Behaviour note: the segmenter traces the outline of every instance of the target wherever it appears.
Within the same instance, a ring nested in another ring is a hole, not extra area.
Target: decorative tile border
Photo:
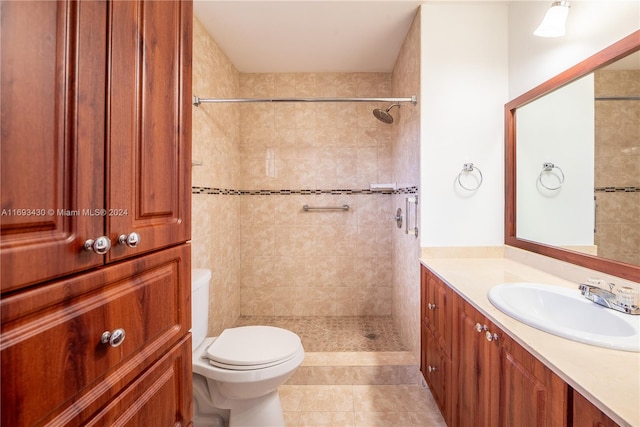
[[[627,193],[640,192],[640,187],[596,187],[594,190],[596,193],[601,192],[611,193],[612,192],[623,192]]]
[[[392,191],[375,191],[368,189],[309,189],[291,190],[287,189],[275,190],[240,190],[224,189],[208,187],[198,187],[194,186],[192,189],[192,194],[228,195],[319,195],[323,194],[340,195],[363,194],[414,194],[418,192],[418,187],[408,187],[402,188]]]

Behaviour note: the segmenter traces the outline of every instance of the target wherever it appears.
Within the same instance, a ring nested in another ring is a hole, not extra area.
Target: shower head
[[[392,124],[394,121],[393,117],[389,112],[392,108],[396,106],[400,107],[400,104],[393,104],[385,110],[381,109],[375,109],[373,110],[373,114],[377,119],[386,124]]]

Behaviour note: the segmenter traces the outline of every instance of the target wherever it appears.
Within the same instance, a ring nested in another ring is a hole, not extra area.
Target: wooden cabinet
[[[423,319],[422,338],[422,370],[448,425],[453,426],[493,427],[498,426],[537,426],[562,427],[568,425],[568,397],[569,389],[566,383],[456,293],[444,282],[423,266],[421,274],[423,298],[421,311]],[[428,370],[431,364],[444,358],[445,375],[441,377]],[[431,322],[429,304],[446,308]],[[441,394],[450,400],[443,406],[438,399]],[[443,330],[442,335],[434,330]],[[451,347],[451,353],[446,352]]]
[[[192,2],[188,1],[68,1],[0,2],[1,135],[0,291],[0,355],[2,398],[1,425],[19,426],[62,425],[189,425],[192,411],[190,313],[190,238],[191,84]],[[84,250],[88,240],[110,242],[110,249],[97,247]],[[119,236],[138,238],[126,242]]]
[[[568,398],[569,388],[566,383],[515,341],[505,334],[501,334],[501,347],[499,363],[500,381],[498,387],[499,397],[497,406],[499,425],[504,426],[518,425],[523,426],[539,426],[562,427],[568,425],[568,413],[569,409]]]
[[[1,292],[12,291],[47,280],[99,266],[112,261],[184,242],[190,238],[191,78],[191,3],[186,1],[66,1],[44,2],[2,2],[2,155]],[[85,242],[105,236],[113,247],[104,255],[84,250]],[[137,233],[140,242],[134,248],[119,242],[119,237]]]
[[[424,277],[425,286],[422,294],[423,320],[429,329],[437,339],[439,345],[446,354],[451,358],[454,339],[452,334],[453,322],[450,321],[453,317],[453,292],[446,284],[430,271],[423,269],[422,273]]]
[[[120,235],[135,232],[140,236],[140,244],[133,249],[118,243],[107,253],[110,261],[164,247],[190,239],[191,227],[190,221],[191,185],[191,58],[192,16],[191,3],[183,1],[118,1],[110,2],[109,35],[111,42],[108,61],[108,100],[106,192],[107,199],[106,234],[115,244]]]
[[[423,349],[421,364],[421,370],[432,394],[447,424],[451,426],[452,408],[452,395],[453,390],[452,371],[452,362],[449,356],[445,354],[433,335],[427,328],[423,327],[421,332],[422,334],[422,345]]]
[[[610,418],[591,403],[579,393],[573,389],[572,393],[573,403],[572,419],[573,417],[573,426],[578,427],[619,427],[619,425]]]
[[[468,303],[461,299],[458,307],[459,325],[458,372],[458,386],[457,425],[492,426],[541,426],[558,427],[567,426],[568,397],[568,387],[566,383]]]
[[[174,348],[148,369],[119,395],[88,422],[86,426],[111,426],[115,425],[135,427],[144,426],[185,426],[190,418],[190,390],[184,390],[184,383],[191,383],[192,374],[189,361],[192,356],[190,339],[185,339],[177,344]]]
[[[451,406],[453,389],[452,368],[452,347],[454,339],[452,333],[452,290],[432,273],[423,267],[421,273],[421,324],[422,350],[421,370],[440,409],[446,422],[450,423],[452,412]]]
[[[84,241],[104,235],[104,217],[84,214],[82,210],[106,209],[104,189],[105,161],[107,18],[107,2],[44,1],[38,2],[2,1],[0,5],[1,22],[0,35],[1,115],[1,176],[0,259],[1,289],[3,293],[45,280],[101,265],[105,258],[82,250]]]
[[[189,295],[190,259],[190,246],[185,244],[129,261],[38,287],[3,298],[0,305],[2,336],[0,359],[2,378],[2,425],[20,426],[76,420],[73,424],[77,424],[109,401],[125,385],[143,372],[147,363],[158,359],[179,341],[186,339],[190,325]],[[121,329],[126,333],[123,342],[115,348],[100,341],[104,332]]]
[[[456,347],[456,385],[457,397],[454,412],[454,425],[463,426],[499,426],[495,422],[496,414],[493,410],[498,394],[496,377],[499,373],[498,357],[500,341],[500,336],[495,340],[496,329],[488,320],[467,303],[460,299],[456,305],[458,318],[456,327],[457,331],[458,343]],[[490,337],[492,341],[488,341],[486,337]]]

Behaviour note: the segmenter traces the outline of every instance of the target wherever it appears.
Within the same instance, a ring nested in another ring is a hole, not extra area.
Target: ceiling
[[[238,0],[232,1],[194,0],[194,13],[237,69],[242,73],[327,72],[391,72],[403,42],[421,2],[409,0],[360,0],[344,1],[334,0],[316,1],[306,0],[272,1],[266,0],[258,1]]]

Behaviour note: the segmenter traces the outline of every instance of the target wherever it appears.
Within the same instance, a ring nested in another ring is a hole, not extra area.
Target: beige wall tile
[[[419,240],[412,236],[407,235],[395,227],[392,233],[393,259],[393,318],[405,344],[410,347],[416,358],[419,357],[420,338],[419,301],[420,290],[419,285]],[[419,107],[405,103],[402,107],[392,110],[397,123],[392,126],[393,134],[391,149],[392,167],[392,176],[399,185],[419,187],[420,125]],[[393,70],[392,91],[395,96],[405,97],[420,93],[420,19],[415,19],[406,37]],[[398,207],[402,208],[406,222],[405,201],[406,195],[394,195],[393,200],[393,214]]]
[[[640,101],[595,101],[595,187],[640,187],[640,153],[634,148],[640,138]],[[614,259],[633,264],[640,264],[640,192],[596,192],[596,225],[595,242],[599,256]],[[596,96],[640,96],[640,71],[624,70],[601,70],[596,72],[594,80]]]
[[[192,252],[194,268],[209,268],[212,272],[210,292],[209,334],[217,334],[234,323],[240,313],[240,253],[239,226],[240,201],[236,196],[203,194],[194,194],[192,198],[192,219],[193,225]],[[202,166],[193,167],[192,186],[226,189],[236,189],[239,184],[238,167],[240,163],[239,151],[240,119],[238,106],[230,104],[205,104],[193,109],[192,129],[193,135],[193,159],[202,162]],[[194,30],[193,93],[202,97],[237,97],[239,89],[239,73],[198,21],[194,18]],[[215,74],[216,79],[209,78]]]
[[[391,222],[399,197],[386,195],[343,196],[324,194],[311,196],[287,195],[254,196],[194,195],[193,222],[194,264],[211,268],[216,278],[210,325],[215,331],[239,314],[336,315],[354,312],[361,314],[388,314],[393,310],[406,341],[416,343],[416,327],[408,327],[418,307],[417,262],[412,241]],[[388,108],[386,103],[341,103],[283,104],[210,104],[194,110],[194,159],[203,160],[204,166],[193,170],[194,186],[240,190],[367,189],[372,182],[391,182],[418,186],[419,117],[414,107],[405,105],[392,111],[397,122],[390,126],[378,122],[372,115],[373,108]],[[418,25],[416,20],[408,35],[393,73],[330,73],[240,74],[196,20],[194,32],[194,92],[203,96],[238,97],[372,97],[408,96],[418,92]],[[302,204],[321,206],[344,204],[352,206],[349,212],[304,213]]]

